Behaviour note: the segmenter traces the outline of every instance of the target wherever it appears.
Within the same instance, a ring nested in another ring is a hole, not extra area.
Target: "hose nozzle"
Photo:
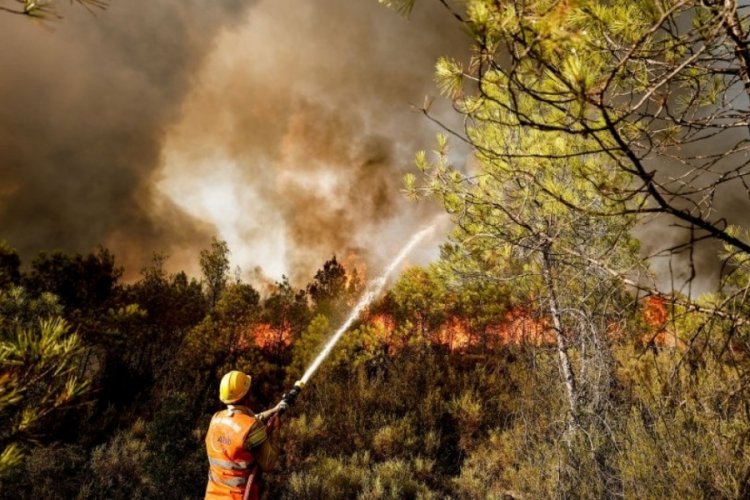
[[[293,388],[286,393],[282,397],[282,402],[286,404],[287,407],[292,405],[303,388],[305,384],[301,381],[296,381]]]

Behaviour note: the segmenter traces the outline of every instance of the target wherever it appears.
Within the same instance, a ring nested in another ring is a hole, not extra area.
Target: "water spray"
[[[397,268],[416,245],[428,234],[434,230],[435,223],[412,236],[409,241],[386,269],[380,277],[372,281],[367,290],[359,301],[355,306],[345,321],[327,342],[317,356],[309,366],[300,380],[303,386],[306,384],[319,367],[322,362],[329,356],[332,350],[343,335],[350,327],[360,314],[382,291],[386,284],[387,280],[395,269]]]
[[[322,363],[328,357],[335,346],[340,339],[362,312],[383,290],[390,276],[412,250],[419,243],[437,226],[436,222],[410,237],[411,238],[381,275],[370,283],[365,293],[354,307],[345,321],[328,340],[316,357],[306,370],[301,379],[296,382],[291,390],[283,395],[281,401],[284,405],[269,418],[268,427],[273,428],[279,417],[296,399],[306,384]],[[243,500],[247,500],[258,473],[257,464],[252,470],[245,486]]]
[[[436,227],[437,223],[434,223],[413,235],[407,243],[380,276],[369,284],[367,289],[344,322],[327,341],[316,357],[308,367],[299,381],[295,383],[293,388],[281,398],[288,406],[292,403],[322,363],[329,355],[340,339],[356,320],[364,309],[382,292],[390,276],[414,248],[418,244]]]

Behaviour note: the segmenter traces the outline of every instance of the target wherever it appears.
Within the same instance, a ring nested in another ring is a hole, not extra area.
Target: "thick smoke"
[[[432,68],[438,55],[466,56],[467,41],[452,17],[431,2],[420,2],[408,22],[371,0],[277,0],[208,2],[197,0],[166,0],[134,3],[117,0],[95,17],[79,7],[57,2],[66,18],[61,22],[43,25],[18,16],[0,13],[4,50],[0,52],[2,106],[0,110],[0,236],[19,249],[26,260],[46,249],[86,252],[101,244],[111,248],[132,278],[155,251],[171,254],[170,267],[197,273],[197,254],[215,234],[229,242],[234,265],[241,265],[244,277],[258,282],[288,274],[299,284],[333,254],[377,270],[435,210],[408,203],[400,194],[402,173],[411,169],[413,151],[431,147],[436,128],[409,108],[434,91]],[[663,284],[670,280],[683,290],[690,277],[690,257],[699,271],[693,285],[702,291],[716,286],[718,245],[702,243],[695,253],[656,258],[651,262]],[[649,256],[686,239],[686,232],[664,218],[645,224],[638,232]],[[732,223],[746,224],[747,190],[736,186],[719,192],[715,209]]]
[[[0,236],[16,246],[27,259],[44,248],[86,252],[101,244],[113,245],[120,261],[137,268],[153,250],[173,252],[186,245],[203,245],[211,232],[210,226],[189,216],[165,198],[156,196],[150,178],[158,165],[165,129],[176,118],[182,100],[192,85],[194,72],[220,29],[232,25],[249,2],[232,1],[214,2],[167,0],[156,2],[113,2],[107,11],[94,16],[84,9],[57,2],[65,18],[60,23],[39,23],[19,16],[0,14],[4,50],[0,52],[2,106],[0,115]],[[157,208],[163,216],[152,217]]]
[[[45,27],[18,16],[0,15],[5,50],[0,53],[2,105],[0,119],[0,233],[28,259],[40,250],[56,248],[86,253],[101,243],[111,248],[132,277],[155,250],[172,254],[171,266],[197,272],[197,255],[214,233],[228,240],[235,261],[249,274],[259,265],[275,279],[282,273],[305,277],[332,254],[363,253],[372,264],[394,252],[400,239],[412,233],[430,210],[405,204],[399,192],[402,172],[409,170],[414,149],[430,147],[435,130],[408,107],[432,91],[432,67],[437,56],[466,46],[458,26],[443,13],[429,5],[406,22],[374,1],[326,0],[311,2],[268,0],[259,2],[166,0],[158,2],[112,2],[108,10],[93,17],[82,8],[63,8],[64,21]]]
[[[241,28],[225,33],[197,77],[198,83],[185,102],[183,117],[169,132],[158,186],[189,213],[210,221],[220,228],[243,268],[259,262],[270,275],[291,274],[294,282],[306,278],[335,252],[340,258],[352,253],[364,255],[368,266],[379,268],[430,215],[430,208],[408,203],[400,193],[402,174],[412,168],[414,150],[432,146],[436,129],[410,107],[433,90],[432,71],[437,56],[466,48],[467,40],[445,11],[430,6],[406,21],[374,2],[328,0],[305,3],[269,0],[258,3]],[[232,199],[225,210],[211,214],[218,198]],[[217,181],[232,177],[232,186],[216,188]]]

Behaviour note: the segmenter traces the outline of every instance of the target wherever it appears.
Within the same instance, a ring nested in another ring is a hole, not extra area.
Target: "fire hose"
[[[285,403],[285,406],[281,408],[270,417],[266,425],[268,430],[268,438],[278,424],[280,417],[294,402],[304,387],[305,383],[302,380],[295,382],[293,388],[283,395],[280,402]],[[243,496],[243,500],[249,500],[252,488],[260,473],[259,465],[256,463],[253,467],[247,481]]]

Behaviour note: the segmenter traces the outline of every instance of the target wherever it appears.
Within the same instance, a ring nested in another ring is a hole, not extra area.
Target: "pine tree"
[[[77,335],[71,332],[67,322],[59,316],[60,310],[54,297],[48,294],[37,300],[29,299],[20,287],[9,291],[0,292],[0,418],[4,422],[0,432],[0,475],[8,472],[22,461],[25,452],[45,439],[54,428],[49,424],[66,410],[84,401],[90,386],[81,370],[84,349]]]

